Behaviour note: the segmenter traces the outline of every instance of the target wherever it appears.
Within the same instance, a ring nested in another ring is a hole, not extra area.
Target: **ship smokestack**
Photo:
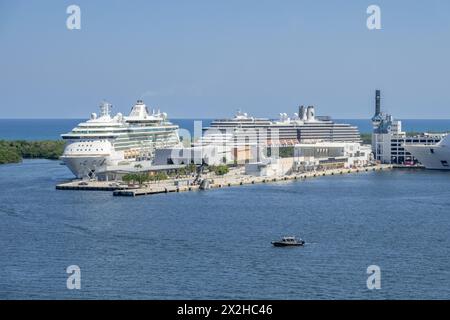
[[[298,115],[300,120],[305,120],[306,118],[306,113],[305,108],[303,105],[299,107],[299,111]]]
[[[375,99],[375,116],[379,115],[381,112],[381,103],[380,105],[381,99],[381,92],[380,90],[376,90]]]
[[[307,120],[310,121],[314,121],[315,119],[314,110],[314,106],[308,106],[307,109]]]

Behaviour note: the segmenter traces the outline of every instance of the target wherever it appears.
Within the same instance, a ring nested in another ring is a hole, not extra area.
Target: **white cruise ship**
[[[142,160],[152,160],[155,148],[164,148],[178,146],[180,142],[177,126],[168,121],[167,114],[154,110],[150,113],[143,101],[138,100],[131,110],[129,116],[123,116],[120,112],[114,116],[110,116],[111,105],[105,102],[100,105],[100,116],[92,112],[90,120],[80,123],[70,132],[60,136],[67,142],[61,159],[77,178],[91,177],[99,173],[105,172],[108,166],[119,166]]]
[[[445,170],[450,170],[450,135],[446,135],[440,142],[434,145],[426,145],[410,144],[405,145],[405,148],[424,166],[428,169]]]
[[[258,152],[254,153],[258,148],[287,147],[291,147],[301,143],[332,142],[345,142],[360,143],[362,142],[358,128],[348,124],[336,123],[328,117],[316,117],[313,105],[307,108],[301,106],[291,119],[286,113],[280,113],[280,119],[276,120],[271,120],[267,118],[255,118],[239,111],[233,118],[225,119],[217,119],[212,121],[209,127],[203,128],[203,132],[202,136],[198,141],[194,143],[194,147],[214,146],[217,151],[218,157],[222,159],[229,159],[229,155],[232,154],[234,159],[255,158],[259,157]]]
[[[297,112],[291,119],[284,113],[280,113],[280,119],[275,121],[264,118],[255,118],[239,111],[234,118],[228,119],[219,119],[212,121],[209,127],[203,129],[203,135],[197,144],[209,144],[229,142],[232,141],[234,145],[248,144],[287,146],[307,142],[331,141],[334,142],[361,142],[360,134],[357,127],[346,124],[336,123],[328,117],[316,117],[313,105],[305,109],[302,105]]]

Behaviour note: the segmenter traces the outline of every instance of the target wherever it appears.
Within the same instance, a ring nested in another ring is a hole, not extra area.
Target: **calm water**
[[[131,198],[115,198],[110,192],[58,191],[54,189],[56,183],[71,177],[67,169],[56,161],[30,160],[20,164],[0,166],[0,298],[129,298],[136,299],[195,298],[250,298],[287,299],[362,298],[366,299],[450,298],[450,173],[425,171],[396,171],[324,177],[298,182],[246,186],[215,190]],[[284,234],[300,234],[308,243],[304,248],[272,248],[270,241]],[[382,290],[370,291],[366,288],[366,268],[372,264],[380,265],[382,272]],[[82,288],[79,292],[66,289],[66,267],[73,264],[81,267]]]
[[[0,119],[0,139],[13,140],[17,139],[32,140],[43,140],[48,139],[52,140],[60,138],[60,134],[68,132],[79,123],[86,119]],[[450,131],[450,120],[403,120],[403,130],[410,132],[439,132]],[[344,119],[335,121],[339,122],[348,123],[357,126],[362,133],[369,133],[373,130],[370,120],[360,119]],[[171,121],[183,128],[187,130],[194,136],[194,119],[172,119]],[[201,119],[204,128],[210,124],[211,119]]]

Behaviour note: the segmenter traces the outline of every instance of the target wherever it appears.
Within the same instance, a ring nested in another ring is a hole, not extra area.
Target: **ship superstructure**
[[[100,105],[100,114],[92,113],[90,119],[77,125],[71,132],[60,135],[66,142],[65,150],[61,158],[77,178],[91,177],[106,170],[107,166],[116,166],[144,160],[152,160],[155,148],[164,148],[176,146],[180,144],[177,125],[172,124],[167,118],[167,114],[153,109],[151,113],[141,99],[131,109],[129,116],[123,116],[120,112],[111,117],[111,104],[104,102]]]
[[[301,106],[298,113],[295,113],[293,117],[289,117],[286,113],[280,113],[280,118],[276,120],[271,120],[267,118],[255,118],[239,111],[234,118],[228,119],[219,119],[212,121],[209,127],[203,129],[203,135],[198,144],[209,144],[215,141],[220,142],[224,141],[231,142],[235,145],[250,144],[254,144],[266,146],[292,146],[299,143],[324,141],[343,142],[361,142],[360,134],[357,127],[346,124],[336,123],[328,117],[316,117],[314,107],[310,106],[307,108]]]

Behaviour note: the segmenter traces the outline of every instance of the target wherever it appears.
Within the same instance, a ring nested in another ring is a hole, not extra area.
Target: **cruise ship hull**
[[[77,178],[84,178],[89,177],[102,172],[106,170],[107,156],[97,156],[93,155],[91,156],[62,156],[61,159],[71,171]]]
[[[434,146],[414,145],[406,145],[406,150],[412,154],[426,169],[441,170],[450,170],[450,151],[449,147],[440,146],[438,145]]]

